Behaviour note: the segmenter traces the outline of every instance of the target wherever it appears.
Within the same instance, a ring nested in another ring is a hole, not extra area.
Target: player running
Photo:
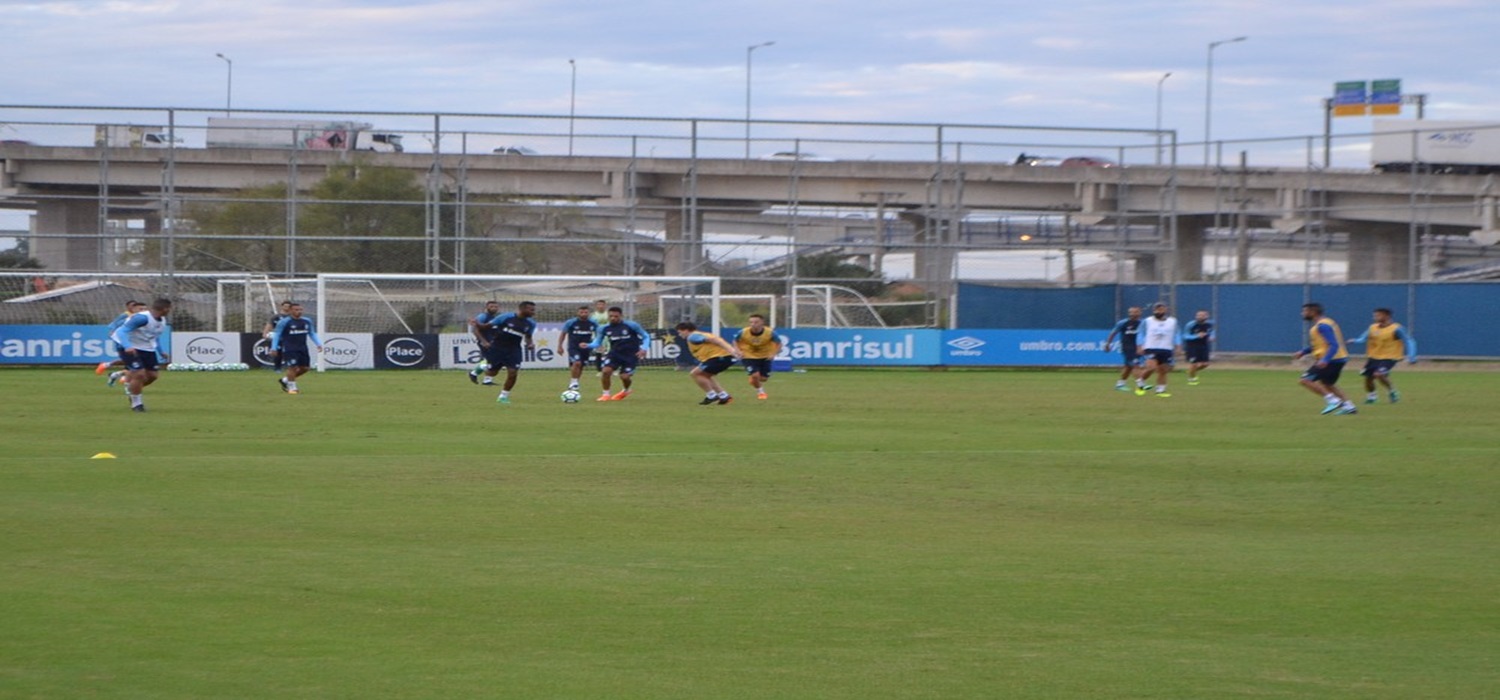
[[[748,375],[750,385],[757,390],[757,399],[765,401],[768,397],[764,387],[772,372],[773,359],[781,351],[782,343],[774,329],[767,326],[763,315],[753,314],[748,317],[748,325],[737,332],[731,341],[742,354],[742,362]]]
[[[1347,347],[1337,323],[1324,315],[1324,309],[1321,304],[1313,302],[1302,305],[1302,318],[1312,324],[1309,330],[1310,343],[1294,355],[1295,360],[1312,353],[1315,358],[1315,364],[1302,375],[1300,383],[1314,393],[1324,398],[1326,406],[1321,413],[1356,414],[1358,409],[1336,385],[1348,357]]]
[[[1390,403],[1397,403],[1400,399],[1400,393],[1390,381],[1389,374],[1404,357],[1408,363],[1415,364],[1418,360],[1415,340],[1402,325],[1392,320],[1392,311],[1387,308],[1376,308],[1373,313],[1373,322],[1362,336],[1346,341],[1350,344],[1367,343],[1367,361],[1362,373],[1367,394],[1365,403],[1373,404],[1379,401],[1375,386],[1377,381],[1387,390]]]
[[[601,377],[602,393],[597,401],[625,400],[631,393],[634,373],[640,359],[646,356],[645,344],[649,341],[649,334],[636,322],[623,319],[623,310],[619,307],[610,307],[607,312],[607,323],[598,329],[594,340],[587,346],[591,349],[608,348],[602,363]],[[617,373],[621,376],[622,390],[611,397],[612,376]]]
[[[589,347],[601,325],[592,320],[589,306],[585,305],[578,307],[576,316],[563,324],[558,340],[558,346],[563,349],[563,356],[569,364],[570,375],[569,390],[578,390],[580,378],[584,367],[590,360],[590,352]]]
[[[1154,303],[1152,316],[1144,319],[1138,332],[1143,338],[1141,345],[1145,361],[1134,393],[1139,396],[1146,395],[1148,388],[1144,381],[1154,373],[1156,377],[1155,391],[1157,398],[1170,398],[1167,383],[1167,376],[1174,364],[1176,353],[1180,350],[1179,339],[1179,326],[1176,318],[1168,315],[1168,306],[1164,303]]]
[[[1116,391],[1128,392],[1132,390],[1127,386],[1127,382],[1135,373],[1142,363],[1137,341],[1142,312],[1141,307],[1129,307],[1126,318],[1120,320],[1108,335],[1104,345],[1105,353],[1110,352],[1112,344],[1118,334],[1120,341],[1119,350],[1122,356],[1123,368],[1115,386]],[[1144,392],[1145,385],[1142,379],[1136,378],[1137,388]]]
[[[741,355],[740,351],[733,345],[714,334],[698,330],[693,322],[681,322],[674,327],[678,335],[687,341],[690,352],[699,362],[690,372],[691,377],[706,394],[700,405],[727,404],[732,401],[732,397],[717,381],[716,376],[731,366]]]
[[[1190,386],[1199,384],[1198,374],[1209,366],[1211,354],[1211,343],[1216,339],[1215,324],[1206,310],[1200,310],[1195,313],[1195,318],[1185,324],[1182,332],[1183,338],[1182,344],[1185,360],[1189,364],[1187,381]]]
[[[482,361],[467,373],[471,383],[480,384],[479,376],[484,375],[482,385],[493,386],[493,380],[499,368],[494,366],[489,360],[490,351],[499,333],[499,328],[492,324],[501,316],[499,301],[492,300],[487,302],[483,310],[468,322],[472,333],[481,350]]]
[[[128,300],[125,304],[125,311],[116,317],[107,327],[107,352],[112,352],[118,357],[119,353],[122,348],[115,343],[112,337],[115,330],[132,316],[144,310],[147,305],[136,300]],[[120,358],[100,363],[95,368],[95,375],[102,375],[112,366],[117,365],[124,366]],[[106,386],[112,387],[125,377],[127,373],[124,369],[109,373]]]
[[[315,330],[312,320],[303,316],[303,307],[296,303],[290,303],[287,316],[282,319],[271,332],[271,353],[278,365],[285,367],[285,376],[277,378],[283,392],[290,394],[299,394],[297,379],[310,370],[311,356],[306,343],[311,340],[318,352],[322,352],[322,342]]]
[[[535,348],[533,337],[537,324],[531,319],[535,314],[535,302],[523,301],[518,306],[516,311],[490,317],[488,321],[481,323],[478,316],[473,323],[476,334],[481,337],[481,342],[489,368],[485,370],[486,385],[493,384],[493,379],[501,368],[506,369],[507,375],[496,403],[510,404],[510,392],[515,386],[524,356],[524,352]],[[491,302],[497,310],[499,302]],[[491,307],[487,303],[486,312]]]
[[[166,319],[172,308],[172,302],[164,298],[155,299],[148,309],[132,315],[115,329],[111,337],[120,348],[120,358],[127,370],[127,392],[132,412],[146,412],[141,395],[145,387],[155,382],[158,377],[158,363],[170,360],[170,327]]]

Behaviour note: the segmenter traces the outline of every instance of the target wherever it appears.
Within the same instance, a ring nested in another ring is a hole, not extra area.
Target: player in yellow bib
[[[1378,397],[1375,386],[1377,381],[1387,390],[1390,402],[1395,403],[1400,400],[1400,393],[1390,381],[1389,374],[1403,358],[1413,365],[1417,362],[1417,351],[1415,341],[1404,327],[1392,320],[1392,311],[1387,308],[1375,308],[1373,314],[1373,321],[1364,334],[1347,342],[1351,344],[1367,343],[1367,361],[1362,373],[1367,394],[1366,404],[1377,403]]]
[[[782,344],[774,329],[767,326],[764,317],[759,314],[752,314],[748,320],[748,325],[737,332],[731,342],[741,351],[743,364],[748,375],[750,385],[757,389],[757,399],[765,401],[768,397],[764,387],[771,373],[773,360],[780,351]]]
[[[1324,315],[1324,309],[1320,303],[1307,303],[1302,306],[1302,318],[1312,324],[1309,330],[1309,345],[1294,355],[1298,359],[1311,353],[1316,361],[1302,376],[1300,383],[1314,393],[1323,397],[1326,404],[1322,414],[1357,414],[1357,408],[1336,385],[1348,357],[1347,347],[1337,323]]]
[[[726,404],[732,402],[732,397],[717,381],[717,375],[732,366],[741,356],[740,350],[715,334],[698,330],[693,322],[681,322],[674,327],[678,335],[686,341],[693,357],[699,361],[690,373],[696,384],[705,391],[705,397],[699,405]]]

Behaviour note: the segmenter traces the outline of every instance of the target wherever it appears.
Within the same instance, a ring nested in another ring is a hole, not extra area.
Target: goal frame
[[[316,291],[317,307],[316,328],[320,337],[327,337],[326,321],[328,317],[327,288],[330,281],[367,282],[394,281],[418,281],[443,283],[466,282],[498,282],[502,283],[561,282],[607,284],[614,282],[627,283],[653,283],[695,285],[707,284],[711,289],[706,296],[710,299],[712,332],[716,332],[722,323],[721,306],[723,299],[721,278],[714,276],[674,276],[652,275],[612,276],[580,275],[525,275],[365,273],[319,273],[316,277]],[[325,363],[320,353],[317,359],[317,372],[325,372]]]

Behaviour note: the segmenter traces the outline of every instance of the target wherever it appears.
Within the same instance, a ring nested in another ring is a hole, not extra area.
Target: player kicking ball
[[[705,397],[699,405],[728,404],[732,401],[732,396],[717,382],[717,375],[729,368],[742,356],[738,349],[717,335],[703,331],[699,331],[693,322],[682,322],[675,326],[676,333],[687,342],[690,352],[700,362],[691,370],[690,375],[696,384],[705,392]]]

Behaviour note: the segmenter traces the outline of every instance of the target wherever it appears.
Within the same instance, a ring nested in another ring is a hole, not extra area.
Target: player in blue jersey
[[[489,366],[485,371],[486,384],[491,384],[501,368],[507,369],[507,376],[496,403],[507,404],[511,403],[509,396],[516,383],[525,351],[535,349],[533,337],[536,327],[533,317],[535,313],[535,303],[530,301],[523,301],[518,306],[517,310],[489,318],[487,322],[481,323],[478,316],[473,323],[476,333],[480,337],[485,359]]]
[[[1114,339],[1118,336],[1120,341],[1119,348],[1122,358],[1123,368],[1114,388],[1118,391],[1130,392],[1127,382],[1136,372],[1142,361],[1137,342],[1142,313],[1141,307],[1130,307],[1127,311],[1127,317],[1119,321],[1107,337],[1104,346],[1105,352],[1110,352]],[[1137,377],[1137,387],[1144,389],[1144,382]]]
[[[112,336],[115,330],[133,315],[144,310],[146,305],[138,300],[128,300],[125,304],[125,311],[117,316],[107,327],[107,336]],[[95,369],[96,375],[102,375],[113,365],[124,366],[119,358],[99,363]],[[127,373],[124,369],[109,373],[106,386],[112,387],[125,377]],[[121,349],[110,337],[106,342],[106,351],[118,356]]]
[[[299,389],[296,380],[310,369],[311,357],[307,344],[310,339],[319,353],[322,351],[322,343],[315,330],[312,320],[303,316],[303,309],[300,304],[292,303],[289,309],[289,315],[281,320],[273,330],[271,338],[271,353],[286,370],[285,376],[277,379],[283,391],[290,394],[299,394]]]
[[[594,341],[590,343],[589,349],[608,347],[602,364],[601,377],[602,393],[597,401],[623,400],[631,394],[634,374],[639,360],[646,356],[645,344],[649,342],[649,335],[638,323],[623,318],[623,310],[619,307],[610,307],[607,312],[607,323],[598,329]],[[619,374],[623,389],[617,394],[611,395],[612,376]]]
[[[469,321],[471,332],[480,348],[483,360],[467,373],[471,383],[479,384],[481,375],[483,375],[483,385],[489,386],[493,385],[498,368],[493,368],[488,357],[500,330],[492,323],[502,315],[499,302],[492,300],[487,302],[483,310]]]
[[[1192,385],[1199,384],[1198,374],[1210,364],[1212,342],[1216,339],[1215,324],[1206,310],[1198,310],[1193,319],[1185,324],[1182,331],[1182,344],[1185,361],[1189,363],[1187,384]]]
[[[562,327],[558,340],[558,346],[569,365],[570,375],[569,390],[578,390],[580,377],[584,367],[590,360],[590,345],[593,341],[600,326],[592,320],[589,305],[578,306],[575,318],[567,320]]]
[[[170,360],[170,327],[166,319],[172,308],[172,301],[159,297],[145,310],[132,315],[116,328],[111,337],[120,348],[119,355],[127,370],[128,394],[132,411],[146,412],[142,397],[143,389],[157,380],[159,362]]]

